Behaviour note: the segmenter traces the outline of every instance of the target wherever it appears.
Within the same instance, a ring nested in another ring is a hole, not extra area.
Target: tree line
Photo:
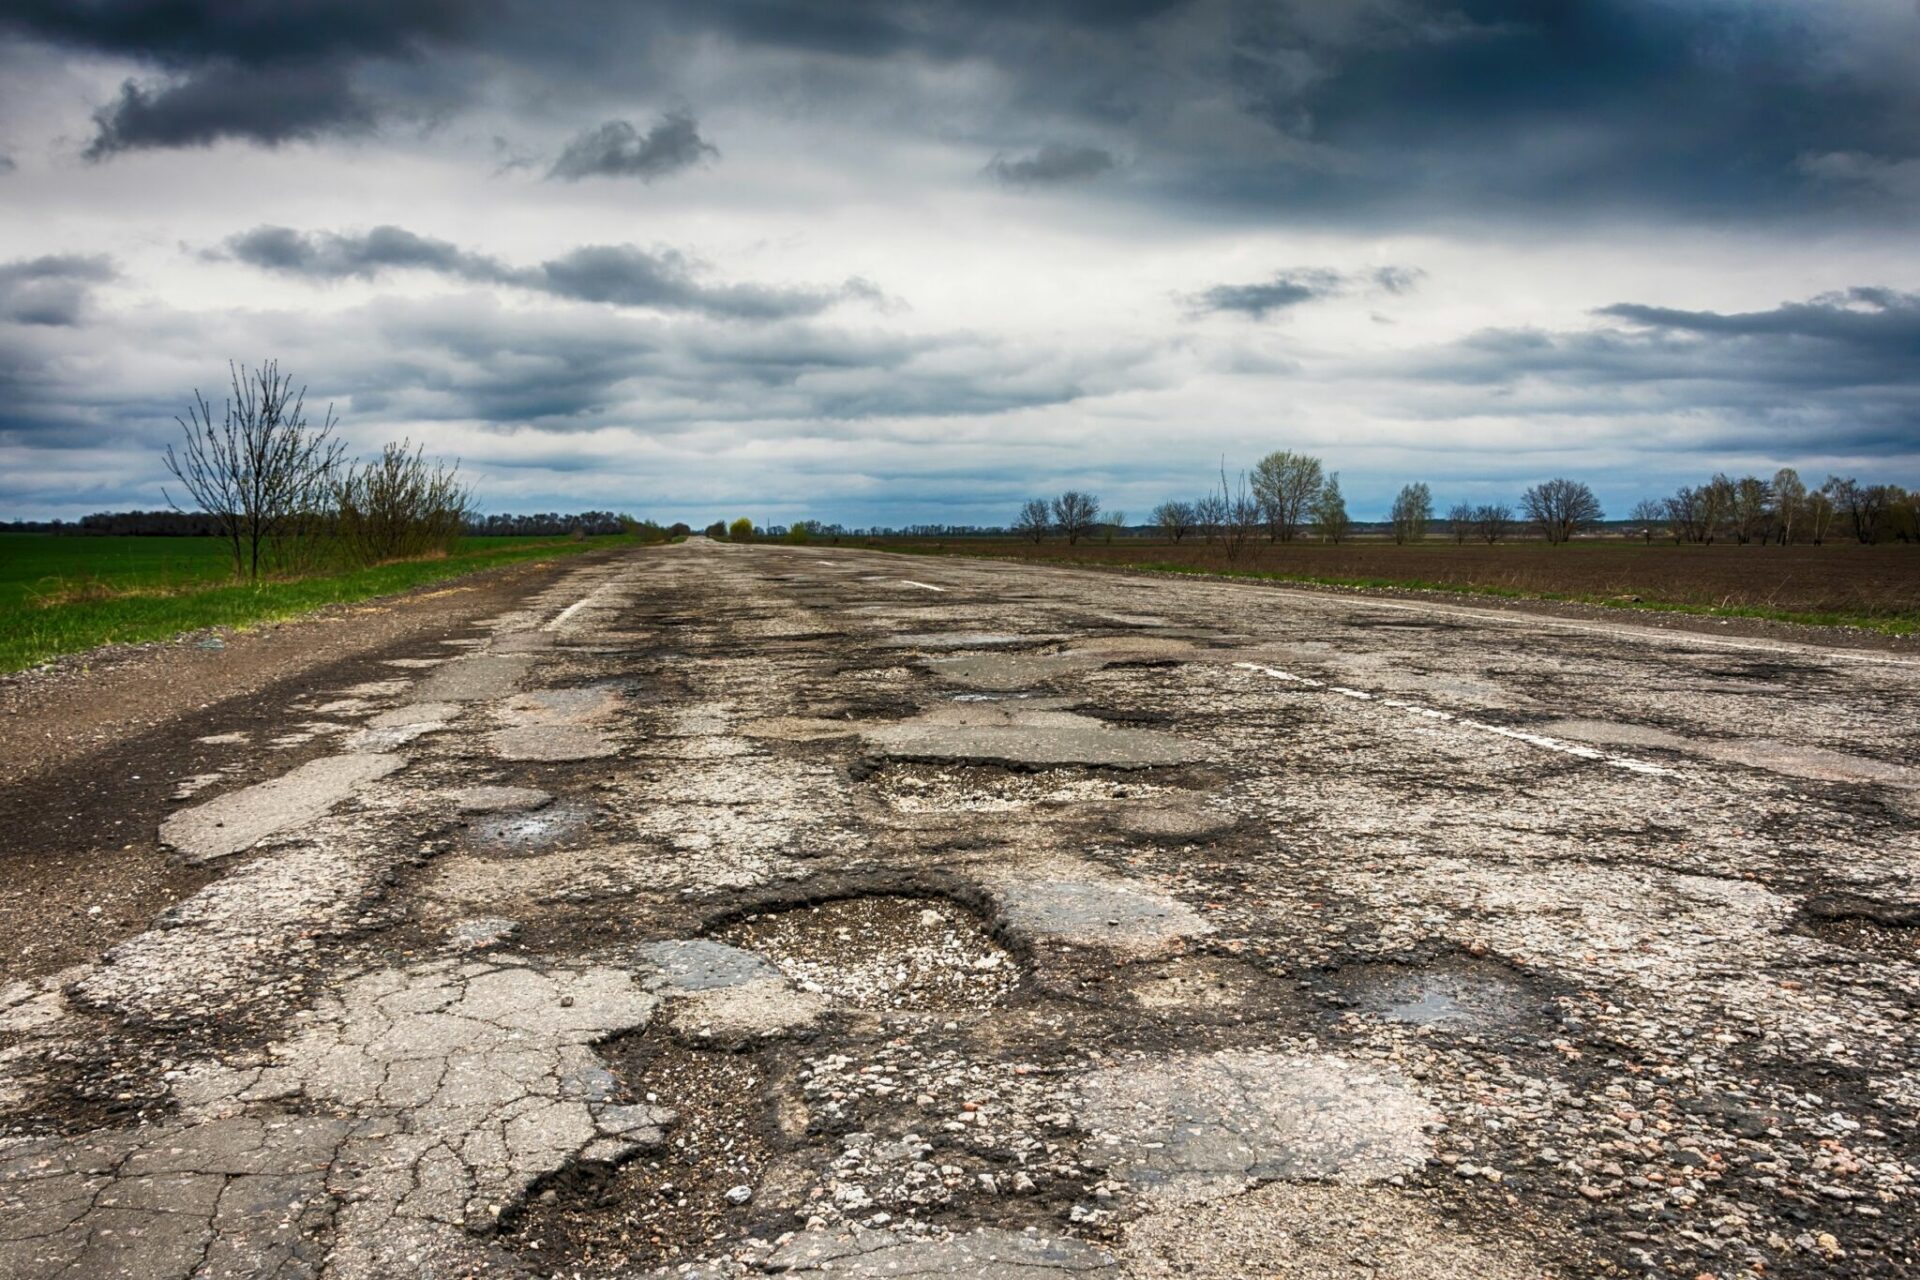
[[[1831,476],[1818,490],[1809,489],[1789,467],[1769,481],[1750,476],[1735,481],[1722,473],[1699,487],[1682,487],[1671,497],[1638,503],[1629,518],[1649,542],[1663,529],[1677,542],[1824,542],[1837,528],[1864,543],[1893,540],[1920,541],[1920,492]],[[1230,563],[1261,536],[1276,543],[1311,537],[1336,544],[1351,536],[1354,526],[1336,473],[1311,454],[1282,450],[1268,455],[1230,481],[1223,465],[1219,482],[1195,499],[1162,501],[1152,512],[1152,527],[1175,544],[1191,536],[1222,546]],[[1568,542],[1605,522],[1605,511],[1590,485],[1560,476],[1526,488],[1515,506],[1504,502],[1456,503],[1445,513],[1445,532],[1456,542],[1498,543],[1527,528],[1554,545]],[[1037,498],[1025,501],[1009,531],[1035,544],[1056,535],[1073,544],[1100,526],[1124,526],[1124,516],[1102,517],[1100,499],[1091,493],[1070,489],[1051,499]],[[1439,523],[1430,485],[1415,481],[1402,487],[1391,504],[1386,529],[1396,543],[1421,543]]]

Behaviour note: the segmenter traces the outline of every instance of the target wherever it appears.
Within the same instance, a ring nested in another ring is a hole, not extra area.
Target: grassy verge
[[[86,589],[72,590],[54,582],[0,600],[0,672],[20,670],[56,656],[108,644],[152,641],[210,627],[238,628],[289,618],[327,605],[364,600],[515,563],[547,560],[634,542],[620,534],[582,540],[474,539],[444,558],[400,562],[335,574],[264,582],[255,586],[183,576],[156,587],[147,574],[138,574],[116,587],[110,578],[104,587],[89,579]]]
[[[1200,577],[1228,578],[1350,588],[1413,590],[1466,596],[1571,603],[1623,610],[1776,621],[1803,625],[1849,627],[1897,637],[1920,633],[1920,614],[1912,611],[1881,613],[1823,610],[1800,610],[1741,604],[1718,604],[1656,597],[1645,592],[1602,594],[1532,590],[1476,583],[1389,576],[1336,576],[1284,571],[1224,568],[1159,561],[1090,561],[1069,557],[1011,556],[962,549],[903,546],[876,548],[898,554],[971,556],[1063,566]]]

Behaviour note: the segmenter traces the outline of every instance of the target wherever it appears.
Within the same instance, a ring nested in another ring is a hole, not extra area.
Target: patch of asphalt
[[[536,810],[553,802],[553,796],[550,792],[534,787],[499,785],[483,785],[457,789],[447,794],[461,813],[480,813],[515,812]]]
[[[200,805],[177,811],[160,825],[161,840],[192,862],[206,862],[243,852],[268,837],[311,823],[363,785],[385,777],[404,766],[404,758],[393,754],[371,753],[325,757],[309,762],[280,777],[232,792]]]
[[[1094,718],[1063,711],[1025,708],[1016,705],[975,703],[944,706],[907,721],[867,726],[861,734],[871,749],[888,758],[912,761],[962,761],[1044,769],[1076,765],[1121,769],[1142,769],[1188,764],[1204,757],[1197,746],[1172,735],[1146,730],[1116,728]]]

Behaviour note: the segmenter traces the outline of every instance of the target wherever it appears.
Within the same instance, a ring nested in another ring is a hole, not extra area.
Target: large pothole
[[[1546,1016],[1547,1004],[1514,974],[1496,963],[1461,960],[1428,965],[1371,964],[1348,967],[1335,974],[1329,985],[1334,1000],[1345,1008],[1392,1023],[1464,1033],[1502,1031]]]
[[[504,811],[479,817],[470,823],[467,832],[467,842],[474,852],[488,857],[505,858],[537,856],[579,842],[590,830],[595,814],[593,806],[578,801],[562,800],[533,811]]]
[[[1013,956],[995,942],[971,913],[947,899],[889,895],[855,897],[747,916],[715,934],[729,944],[763,956],[805,991],[822,993],[841,1003],[876,1011],[924,1012],[977,1010],[1002,1004],[1021,980],[1021,968]]]

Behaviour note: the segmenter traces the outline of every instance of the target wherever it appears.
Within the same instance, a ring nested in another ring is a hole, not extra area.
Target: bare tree
[[[1473,533],[1474,511],[1470,504],[1462,502],[1456,504],[1449,509],[1447,518],[1450,533],[1457,544],[1463,544]]]
[[[1716,473],[1700,491],[1702,498],[1700,517],[1705,531],[1703,541],[1709,545],[1730,529],[1736,496],[1735,484],[1732,479],[1723,473]]]
[[[1489,545],[1495,544],[1510,532],[1513,518],[1511,508],[1504,503],[1480,504],[1474,511],[1473,522],[1476,534]]]
[[[1200,532],[1206,545],[1210,545],[1222,534],[1227,516],[1227,500],[1222,492],[1208,491],[1192,504],[1196,529]]]
[[[1155,508],[1153,515],[1154,522],[1164,535],[1177,545],[1187,535],[1192,532],[1196,523],[1194,504],[1176,500],[1164,502]]]
[[[409,442],[386,445],[377,461],[365,465],[349,464],[339,472],[332,491],[337,533],[347,552],[366,565],[450,551],[474,509],[472,493],[458,478],[458,465],[426,464],[423,448],[409,448]]]
[[[1093,495],[1069,490],[1052,500],[1051,508],[1054,524],[1072,545],[1092,530],[1099,516],[1099,500]]]
[[[1390,516],[1394,540],[1398,544],[1424,541],[1433,512],[1430,488],[1423,482],[1405,485],[1393,501]]]
[[[1754,476],[1746,476],[1733,483],[1730,513],[1730,525],[1738,544],[1744,545],[1763,538],[1767,521],[1771,513],[1771,488],[1766,482]]]
[[[1816,545],[1822,545],[1831,531],[1837,512],[1830,489],[1834,479],[1830,477],[1827,485],[1808,493],[1806,499],[1806,528],[1811,541]]]
[[[1337,544],[1348,534],[1351,524],[1347,508],[1339,484],[1338,473],[1329,474],[1309,507],[1313,531],[1324,540]]]
[[[1790,545],[1803,518],[1807,497],[1807,489],[1797,472],[1791,467],[1778,470],[1772,482],[1774,519],[1773,533],[1776,540],[1782,545]]]
[[[1667,522],[1667,505],[1664,500],[1644,499],[1637,503],[1630,513],[1629,520],[1640,525],[1640,531],[1646,544],[1650,546],[1656,530]]]
[[[1037,544],[1042,542],[1051,525],[1049,507],[1046,499],[1031,499],[1024,503],[1014,526],[1015,531],[1024,538]]]
[[[1522,505],[1529,519],[1539,526],[1549,543],[1566,543],[1580,530],[1604,518],[1601,506],[1590,488],[1584,483],[1563,478],[1557,478],[1529,488],[1522,497]]]
[[[1265,505],[1250,489],[1246,473],[1241,471],[1235,485],[1230,488],[1222,462],[1218,505],[1222,515],[1220,535],[1228,567],[1235,566],[1252,548],[1254,538],[1262,522]]]
[[[1271,539],[1291,542],[1306,521],[1313,502],[1323,487],[1324,467],[1318,458],[1290,451],[1276,451],[1259,460],[1254,469],[1251,484],[1253,494],[1263,509]]]
[[[295,532],[310,533],[327,501],[345,446],[332,435],[338,423],[330,407],[318,428],[309,424],[304,411],[305,387],[294,393],[291,375],[281,375],[275,360],[245,374],[230,361],[231,395],[217,424],[197,387],[187,420],[177,419],[185,438],[179,451],[169,444],[164,463],[197,507],[215,518],[230,549],[236,574],[257,582],[272,556],[277,541]],[[166,494],[175,510],[185,510]]]

